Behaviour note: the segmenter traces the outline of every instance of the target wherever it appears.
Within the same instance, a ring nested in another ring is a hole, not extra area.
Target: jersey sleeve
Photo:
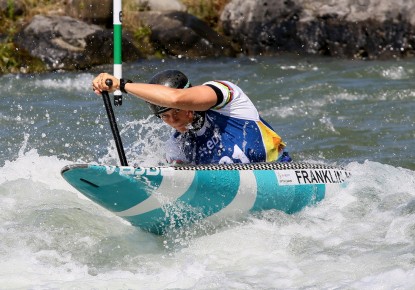
[[[216,104],[211,109],[218,110],[224,107],[231,102],[234,96],[234,91],[232,87],[225,82],[221,81],[210,81],[203,84],[206,85],[212,88],[215,92],[218,98],[218,100]]]
[[[246,94],[236,85],[228,81],[210,81],[203,84],[214,88],[216,94],[221,96],[221,100],[218,96],[218,102],[211,110],[215,111],[225,116],[255,121],[259,120],[259,114],[257,110],[252,102]]]

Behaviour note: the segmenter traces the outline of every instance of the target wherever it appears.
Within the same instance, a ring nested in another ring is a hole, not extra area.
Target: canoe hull
[[[330,187],[338,188],[344,185],[350,173],[344,169],[319,165],[291,163],[287,165],[275,163],[245,165],[220,165],[177,167],[123,167],[87,164],[78,164],[67,166],[62,169],[62,176],[79,191],[94,202],[128,221],[133,225],[156,234],[162,234],[171,228],[179,227],[200,220],[206,220],[217,223],[227,219],[237,219],[251,212],[273,209],[280,210],[287,213],[295,213],[322,200]]]

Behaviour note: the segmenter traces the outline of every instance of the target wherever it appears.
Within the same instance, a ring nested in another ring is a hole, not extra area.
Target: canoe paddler
[[[98,95],[103,91],[112,92],[119,89],[124,93],[131,94],[147,102],[153,114],[176,130],[166,144],[166,158],[169,163],[190,164],[235,163],[266,162],[290,162],[291,158],[285,150],[286,145],[269,124],[261,118],[257,109],[247,95],[234,83],[221,80],[209,81],[197,86],[192,86],[187,76],[179,70],[167,70],[154,75],[148,83],[135,83],[122,79],[118,79],[108,73],[101,73],[93,81],[93,89]],[[113,86],[109,88],[104,81],[111,78]]]

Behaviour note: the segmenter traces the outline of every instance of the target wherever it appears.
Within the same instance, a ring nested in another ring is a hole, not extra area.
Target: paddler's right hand
[[[107,91],[111,93],[118,89],[119,89],[120,81],[115,77],[107,73],[101,73],[93,80],[92,84],[93,90],[95,93],[100,95],[103,91]],[[106,80],[109,80],[107,79],[111,80],[113,85],[110,87],[106,84]]]

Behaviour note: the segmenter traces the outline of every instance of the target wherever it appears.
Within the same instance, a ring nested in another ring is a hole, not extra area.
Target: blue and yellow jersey
[[[273,130],[271,126],[261,119],[257,110],[251,101],[239,87],[232,83],[225,81],[211,81],[204,84],[213,87],[218,97],[218,104],[206,112],[204,125],[197,131],[190,131],[183,134],[176,132],[170,141],[170,150],[167,156],[169,161],[179,160],[186,163],[197,164],[222,163],[235,163],[268,162],[277,161],[285,146],[280,136]]]

